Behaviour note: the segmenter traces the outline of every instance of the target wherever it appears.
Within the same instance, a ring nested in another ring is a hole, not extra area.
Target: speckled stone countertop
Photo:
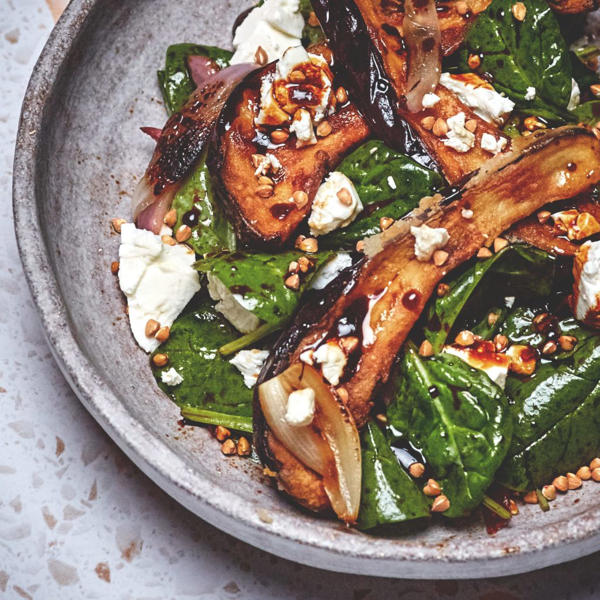
[[[50,355],[22,273],[12,227],[11,198],[12,155],[20,105],[30,71],[65,0],[0,0],[0,228],[0,391],[0,598],[79,600],[97,598],[125,599],[289,599],[368,600],[378,598],[434,598],[463,600],[576,599],[600,598],[600,553],[560,567],[525,575],[494,580],[447,582],[398,581],[334,574],[296,565],[250,547],[211,527],[178,505],[145,477],[118,449],[80,405]]]

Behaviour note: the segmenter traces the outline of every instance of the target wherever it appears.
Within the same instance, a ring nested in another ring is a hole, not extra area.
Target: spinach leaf
[[[458,320],[463,314],[472,319],[479,319],[482,306],[488,307],[491,303],[484,297],[489,296],[496,302],[505,296],[534,295],[541,297],[549,295],[552,291],[554,278],[554,257],[543,251],[524,245],[512,245],[486,260],[476,260],[464,271],[452,276],[447,282],[451,289],[443,297],[435,299],[429,306],[427,314],[424,335],[432,344],[436,352],[441,349],[452,331],[466,323]]]
[[[238,430],[252,432],[252,403],[253,391],[246,387],[238,370],[218,353],[218,348],[236,338],[238,334],[213,308],[207,297],[196,297],[171,327],[169,339],[156,351],[165,354],[169,357],[169,363],[163,368],[152,367],[159,387],[181,408],[183,418],[206,424],[221,425]],[[168,386],[162,382],[161,374],[173,367],[183,378],[183,382],[176,386]]]
[[[598,434],[600,419],[600,335],[591,335],[588,339],[578,344],[569,361],[558,366],[554,363],[541,364],[531,377],[523,380],[513,375],[508,378],[506,390],[513,402],[511,409],[515,422],[515,429],[508,455],[497,475],[498,481],[510,488],[522,491],[527,491],[547,484],[558,474],[574,470],[600,453],[600,438]]]
[[[561,34],[559,24],[549,5],[543,0],[522,0],[527,10],[524,22],[517,21],[512,14],[513,0],[493,0],[489,7],[480,15],[467,34],[461,60],[461,70],[468,71],[467,58],[471,53],[481,56],[479,72],[491,75],[495,89],[504,93],[524,111],[554,121],[564,121],[573,120],[567,109],[571,93],[572,81],[572,68],[567,46]],[[526,101],[527,87],[533,87],[537,90],[535,99]]]
[[[368,423],[362,433],[361,439],[362,451],[362,486],[358,525],[359,529],[371,529],[377,526],[394,524],[430,516],[429,501],[406,471],[402,468],[392,450],[383,432],[373,423]]]
[[[290,263],[305,255],[296,251],[290,251],[277,254],[262,254],[238,251],[231,253],[225,252],[199,260],[195,265],[198,270],[209,274],[220,281],[231,293],[243,297],[244,306],[262,322],[271,325],[283,325],[296,310],[302,293],[309,285],[318,269],[332,257],[333,253],[321,252],[310,259],[315,264],[310,271],[300,277],[301,284],[297,290],[290,289],[284,284]]]
[[[578,122],[582,122],[593,127],[600,119],[600,100],[590,100],[592,101],[585,102],[576,107],[572,112]]]
[[[193,56],[205,56],[211,59],[221,68],[228,67],[232,52],[217,47],[200,45],[188,43],[182,43],[169,46],[166,52],[165,68],[157,72],[159,83],[167,111],[170,115],[180,110],[196,87],[191,75],[188,65],[188,57]]]
[[[354,151],[341,162],[337,170],[345,174],[354,184],[365,209],[352,224],[320,238],[322,247],[337,248],[353,248],[357,241],[367,236],[380,232],[379,219],[383,217],[400,218],[417,206],[421,198],[431,194],[442,185],[442,179],[440,175],[418,164],[408,157],[393,150],[380,141],[369,141]]]
[[[211,188],[210,176],[205,162],[203,158],[188,179],[177,192],[174,198],[172,207],[177,211],[177,221],[175,230],[184,223],[191,225],[192,234],[187,243],[193,248],[197,255],[203,255],[222,250],[236,250],[236,238],[232,227],[224,215],[221,208],[214,200]]]
[[[512,417],[505,394],[483,372],[472,368],[458,358],[444,354],[423,360],[411,345],[405,351],[399,375],[397,392],[388,409],[387,416],[389,424],[404,434],[411,444],[423,454],[433,478],[437,480],[450,501],[450,508],[443,514],[448,517],[459,517],[468,513],[480,504],[507,452],[512,434]]]

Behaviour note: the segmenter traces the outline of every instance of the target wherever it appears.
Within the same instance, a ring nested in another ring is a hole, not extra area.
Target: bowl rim
[[[525,539],[519,538],[517,546],[507,548],[506,543],[469,544],[456,553],[456,546],[410,542],[409,538],[376,538],[365,535],[353,536],[353,544],[340,544],[345,533],[342,527],[325,535],[319,532],[318,520],[314,519],[315,527],[298,526],[299,514],[282,501],[282,509],[265,514],[253,503],[223,486],[217,487],[188,467],[179,455],[156,437],[150,438],[140,423],[136,421],[85,355],[70,327],[70,320],[46,248],[39,215],[36,179],[39,149],[43,141],[45,109],[60,75],[61,66],[76,45],[87,21],[94,11],[102,9],[102,0],[72,0],[53,30],[35,66],[24,98],[16,143],[13,176],[13,209],[16,235],[23,269],[52,352],[61,370],[82,403],[106,432],[142,471],[186,508],[218,528],[261,549],[296,562],[333,571],[376,576],[423,579],[450,579],[487,577],[521,573],[578,558],[600,549],[600,508],[590,509],[567,520],[539,526]]]

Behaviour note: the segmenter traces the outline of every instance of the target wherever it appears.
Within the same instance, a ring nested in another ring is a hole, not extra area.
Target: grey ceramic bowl
[[[234,536],[270,552],[306,564],[337,571],[406,578],[474,578],[523,572],[582,556],[600,548],[600,511],[597,486],[590,484],[557,500],[548,514],[527,506],[509,527],[492,537],[486,534],[479,515],[460,523],[432,526],[420,533],[392,539],[369,536],[297,510],[271,488],[258,467],[243,459],[224,459],[208,432],[200,428],[179,428],[177,410],[155,386],[146,355],[135,346],[123,310],[123,303],[109,263],[117,257],[118,238],[110,232],[109,218],[129,215],[130,195],[151,154],[152,142],[138,131],[140,125],[161,126],[166,119],[154,75],[169,42],[188,41],[228,45],[232,20],[245,4],[215,0],[73,0],[55,29],[35,69],[24,103],[14,170],[14,205],[17,234],[25,271],[55,357],[83,404],[117,443],[148,476],[191,511]]]

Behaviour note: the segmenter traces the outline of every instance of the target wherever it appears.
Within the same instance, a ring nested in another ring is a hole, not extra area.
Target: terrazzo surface
[[[151,482],[119,450],[80,405],[52,359],[22,273],[12,227],[11,188],[13,148],[21,99],[33,64],[64,2],[57,0],[0,0],[0,294],[0,526],[0,598],[31,599],[204,599],[348,599],[353,600],[434,598],[464,600],[566,599],[580,600],[600,598],[600,554],[534,573],[494,580],[472,581],[421,582],[340,575],[297,565],[254,549],[211,527],[178,505]]]

